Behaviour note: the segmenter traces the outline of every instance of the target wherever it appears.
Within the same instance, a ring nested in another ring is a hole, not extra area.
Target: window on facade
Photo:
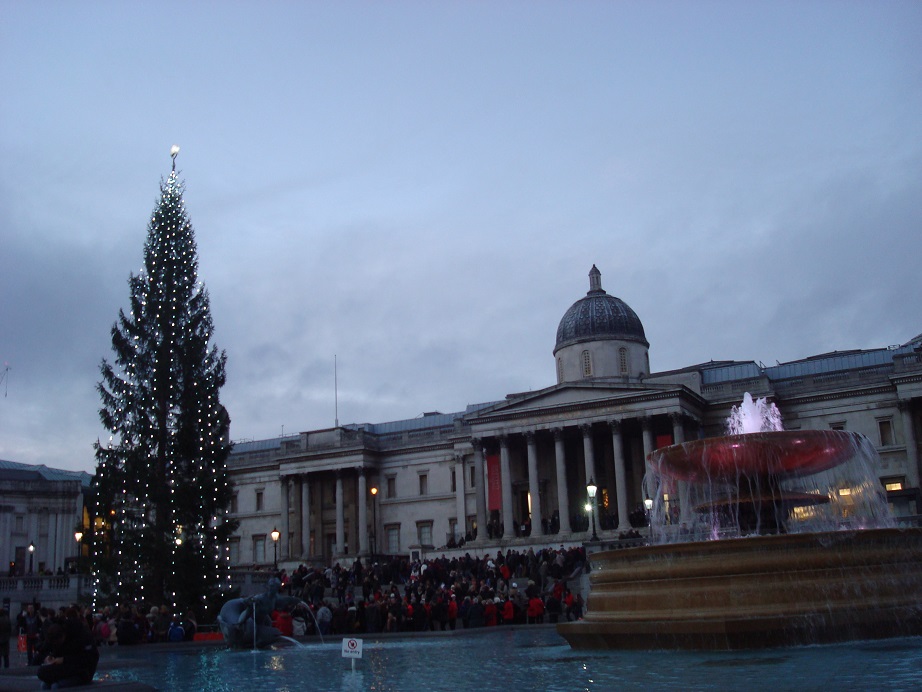
[[[432,521],[427,521],[425,522],[418,522],[417,525],[418,543],[421,545],[432,545],[432,531],[433,525]]]
[[[231,497],[229,512],[235,515],[238,511],[238,496],[235,492]]]
[[[905,485],[905,477],[900,476],[898,477],[893,477],[881,478],[881,481],[887,491],[899,491],[904,489]]]
[[[254,563],[260,564],[265,562],[266,554],[266,536],[256,536],[253,540],[253,559]]]
[[[882,446],[893,446],[895,443],[891,419],[883,419],[877,421],[878,425],[880,444]]]
[[[468,515],[466,522],[466,527],[470,527],[472,534],[476,533],[477,527],[477,522],[476,515]]]
[[[231,538],[228,544],[228,555],[231,565],[238,565],[240,562],[240,542],[239,538]]]
[[[428,474],[422,473],[418,475],[419,481],[419,494],[424,495],[428,494]]]
[[[470,479],[469,488],[476,488],[476,468],[473,464],[470,468],[469,477]]]
[[[392,499],[397,497],[396,488],[396,478],[392,476],[386,479],[387,485],[387,498]]]
[[[582,351],[582,371],[583,377],[590,377],[592,374],[591,353],[587,350]]]
[[[17,515],[15,518],[15,532],[19,534],[24,533],[24,519],[23,515]]]
[[[386,549],[388,554],[393,555],[400,553],[400,526],[399,525],[390,525],[385,527]]]
[[[449,535],[452,537],[457,538],[461,537],[458,531],[458,523],[456,518],[449,518]]]
[[[454,468],[450,472],[450,480],[451,492],[454,493],[457,491],[456,473]]]
[[[259,512],[264,509],[264,493],[260,490],[255,491],[255,503],[256,511]]]
[[[619,370],[621,374],[628,374],[628,353],[627,348],[621,347],[619,350]]]
[[[563,372],[563,367],[562,358],[557,358],[557,373],[558,383],[562,383],[564,381]]]
[[[830,429],[834,430],[841,431],[845,430],[845,421],[837,421],[830,424]]]

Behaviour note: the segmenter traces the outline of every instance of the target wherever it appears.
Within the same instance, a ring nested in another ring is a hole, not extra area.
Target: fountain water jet
[[[731,424],[754,427],[757,431],[689,442],[657,450],[649,456],[650,471],[644,485],[655,499],[650,523],[653,546],[593,554],[587,615],[582,622],[559,624],[558,629],[574,648],[745,648],[922,634],[922,529],[895,529],[886,507],[886,496],[872,473],[876,452],[866,437],[843,431],[763,431],[763,425],[775,426],[781,419],[747,397]],[[678,496],[686,500],[679,526],[666,498]]]

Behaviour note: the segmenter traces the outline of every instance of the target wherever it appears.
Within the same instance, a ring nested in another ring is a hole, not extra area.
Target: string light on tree
[[[175,169],[179,146],[171,147],[172,171],[161,184],[159,199],[149,219],[142,270],[129,278],[130,311],[121,311],[111,333],[114,358],[101,364],[102,380],[97,387],[102,401],[99,417],[111,434],[107,446],[97,442],[97,511],[111,517],[104,540],[95,542],[94,565],[99,597],[118,603],[149,598],[151,605],[172,602],[173,608],[202,604],[215,589],[228,587],[227,540],[236,525],[226,515],[232,492],[226,469],[229,419],[218,394],[225,381],[226,355],[211,343],[213,331],[208,294],[197,275],[198,259],[193,229],[183,202],[184,188]]]

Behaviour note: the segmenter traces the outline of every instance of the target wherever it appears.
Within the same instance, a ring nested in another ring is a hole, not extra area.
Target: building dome
[[[635,312],[621,299],[608,295],[601,287],[601,274],[594,264],[589,274],[590,280],[590,289],[585,297],[575,302],[566,312],[560,322],[557,331],[555,353],[564,347],[583,342],[607,340],[629,341],[638,343],[648,348],[642,323]]]

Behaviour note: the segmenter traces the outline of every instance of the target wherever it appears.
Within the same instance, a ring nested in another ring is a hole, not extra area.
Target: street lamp
[[[649,528],[651,521],[651,513],[653,506],[653,500],[648,496],[650,495],[645,495],[645,498],[643,502],[648,526]]]
[[[29,573],[33,575],[34,555],[35,547],[33,542],[30,542],[28,548],[30,560],[29,563]]]
[[[274,568],[277,572],[278,568],[277,556],[278,548],[278,543],[280,536],[280,532],[275,527],[270,535],[273,541],[274,547]]]
[[[598,541],[599,539],[596,533],[596,530],[594,518],[594,514],[595,500],[597,491],[597,487],[594,482],[594,480],[591,476],[588,486],[587,484],[587,493],[590,500],[590,509],[592,529],[592,535],[590,540],[594,541]]]
[[[378,493],[378,489],[375,485],[369,489],[372,496],[373,522],[371,536],[371,551],[372,563],[374,563],[376,552],[376,531],[377,527],[376,514],[376,497]]]
[[[82,547],[81,542],[84,534],[82,530],[78,528],[74,533],[74,537],[77,545],[77,554],[76,563],[74,568],[79,574],[80,568],[80,561],[82,557]]]

